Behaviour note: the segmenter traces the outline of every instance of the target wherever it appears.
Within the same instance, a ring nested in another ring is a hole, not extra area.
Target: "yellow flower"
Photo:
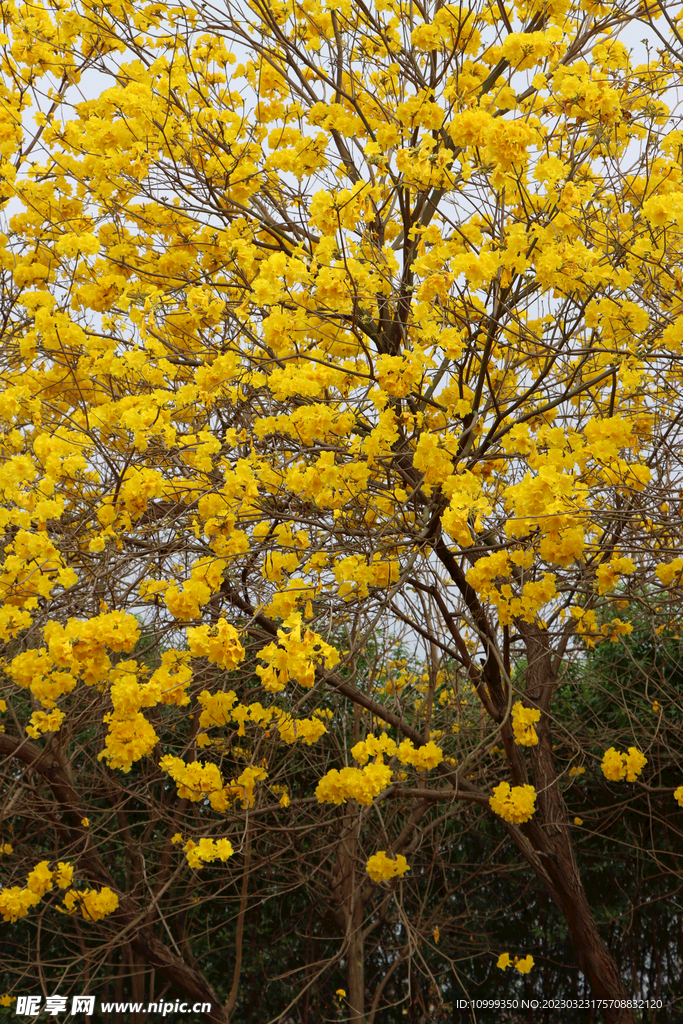
[[[602,771],[606,778],[612,781],[622,781],[625,777],[628,782],[634,782],[647,762],[647,758],[634,747],[629,747],[626,754],[617,751],[614,747],[610,747],[604,754],[602,764]]]
[[[518,700],[512,708],[512,722],[514,735],[516,744],[526,746],[533,746],[538,744],[538,737],[534,725],[540,720],[541,714],[539,710],[525,707]]]
[[[633,747],[629,747],[628,752],[625,756],[626,780],[633,783],[647,763],[647,758],[639,751]]]
[[[205,656],[212,663],[229,670],[235,668],[243,659],[245,652],[236,629],[224,619],[220,618],[213,626],[204,625],[187,630],[188,645],[193,657],[200,657]],[[207,602],[210,596],[211,587],[207,586]]]
[[[574,819],[574,825],[579,826],[583,825],[583,819],[577,816]]]
[[[41,861],[29,874],[27,880],[27,886],[30,891],[41,897],[53,888],[53,876],[48,866],[48,861]]]
[[[387,856],[385,851],[380,851],[370,857],[367,862],[366,869],[371,878],[376,882],[380,882],[397,876],[401,876],[410,870],[405,857],[401,855],[397,855],[395,859],[391,859]]]
[[[429,770],[438,766],[443,759],[443,754],[441,749],[432,740],[416,749],[411,740],[404,740],[399,744],[397,752],[399,761],[405,765],[409,764],[420,770]]]
[[[198,870],[206,864],[218,860],[225,861],[235,854],[232,845],[227,839],[214,840],[210,838],[201,838],[197,844],[190,838],[183,848],[189,865]]]
[[[68,891],[64,898],[64,908],[67,913],[73,913],[79,906],[83,919],[95,922],[100,921],[118,908],[119,902],[117,894],[107,887],[103,887],[99,892],[91,889],[79,891],[73,890]]]
[[[683,785],[677,788],[674,792],[674,797],[678,804],[683,808]]]
[[[524,974],[529,973],[534,964],[533,956],[529,955],[522,959],[516,956],[512,959],[508,953],[503,953],[499,958],[497,962],[497,967],[505,971],[510,966],[514,966],[518,972]]]
[[[40,896],[28,888],[8,887],[0,890],[0,912],[5,922],[13,923],[20,918],[26,916],[29,910],[40,902]]]
[[[433,934],[434,941],[438,944],[440,936],[440,934],[438,926],[437,925],[434,929]]]
[[[347,767],[340,770],[332,769],[319,782],[316,789],[317,801],[338,804],[344,803],[349,799],[354,799],[364,806],[370,806],[373,801],[391,782],[392,773],[389,767],[380,763],[368,764],[362,769]]]
[[[524,974],[528,974],[534,965],[534,961],[532,955],[528,955],[523,959],[515,958],[515,966],[518,972]]]
[[[536,792],[533,786],[529,785],[510,787],[509,783],[503,782],[494,788],[493,794],[489,799],[489,803],[493,811],[511,823],[520,824],[529,820],[535,812],[535,806]]]
[[[342,988],[341,988],[337,990],[335,994],[340,1002],[344,999],[346,998],[346,990]]]
[[[133,763],[150,754],[156,745],[159,738],[153,727],[143,714],[138,712],[130,717],[118,718],[116,712],[105,719],[109,722],[109,730],[106,736],[104,750],[98,754],[98,759],[105,759],[111,768],[117,768],[126,773],[130,772]]]
[[[81,819],[81,825],[85,828],[89,828],[90,826],[89,818],[85,817]]]
[[[74,871],[73,866],[67,862],[59,862],[57,868],[54,872],[54,879],[59,888],[66,889],[72,882]]]
[[[625,770],[622,759],[622,755],[612,746],[604,754],[601,767],[605,777],[613,781],[620,781],[625,776]]]

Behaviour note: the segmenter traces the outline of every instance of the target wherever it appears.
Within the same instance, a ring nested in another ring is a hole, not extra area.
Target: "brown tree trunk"
[[[557,683],[547,630],[535,624],[516,619],[514,623],[525,643],[527,656],[527,682],[525,695],[529,703],[542,711],[537,730],[540,743],[529,748],[534,784],[537,794],[537,811],[531,821],[520,827],[506,825],[507,831],[566,918],[579,964],[589,981],[594,998],[623,1002],[629,1001],[616,962],[600,935],[580,877],[572,846],[567,809],[561,792],[553,755],[548,713]],[[491,652],[497,651],[494,633],[476,594],[457,561],[442,539],[438,538],[433,549],[459,589],[482,636],[486,638]],[[482,666],[480,677],[487,685],[476,687],[484,705],[501,722],[507,710],[508,696],[501,673],[504,659],[490,655]],[[631,1009],[610,1005],[602,1007],[607,1024],[636,1024]],[[505,745],[515,778],[526,770],[513,744]]]
[[[346,992],[348,1011],[347,1020],[352,1024],[365,1024],[364,936],[363,929],[365,902],[362,889],[362,878],[358,878],[357,863],[360,827],[360,817],[355,800],[349,800],[347,811],[341,819],[342,833],[338,843],[335,870],[336,883],[332,889],[331,908],[340,930],[345,935],[346,963]]]
[[[364,905],[359,891],[356,898],[351,921],[351,930],[348,955],[347,976],[349,1012],[349,1024],[365,1024],[365,990],[364,967],[364,946],[363,931]]]
[[[630,997],[626,992],[615,960],[600,934],[579,873],[571,839],[568,813],[559,785],[559,780],[552,752],[552,740],[547,712],[556,683],[546,633],[537,626],[524,623],[519,626],[526,643],[529,667],[525,697],[543,712],[537,727],[538,744],[529,748],[538,808],[534,818],[523,828],[539,855],[535,863],[529,861],[566,918],[579,966],[589,981],[594,998],[626,1003]],[[607,1024],[636,1024],[633,1013],[629,1008],[608,1005],[602,1008]]]

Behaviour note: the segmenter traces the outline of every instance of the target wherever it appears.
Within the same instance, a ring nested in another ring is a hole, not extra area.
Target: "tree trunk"
[[[362,889],[362,880],[358,876],[358,842],[360,831],[360,817],[355,800],[349,800],[347,811],[341,819],[341,835],[338,843],[335,869],[334,873],[336,880],[331,893],[331,908],[340,930],[344,934],[347,965],[346,976],[348,1015],[347,1020],[352,1024],[365,1024],[364,936],[363,931],[365,904]]]
[[[348,955],[347,976],[349,1011],[349,1018],[350,1024],[365,1024],[365,1014],[364,1010],[365,994],[364,965],[363,914],[364,907],[360,892],[357,892],[351,924],[351,931]]]
[[[552,752],[552,739],[547,712],[556,684],[546,632],[535,625],[523,624],[520,629],[527,645],[528,667],[526,697],[543,712],[537,727],[538,744],[529,748],[538,805],[537,813],[524,829],[540,857],[532,865],[566,918],[579,966],[589,981],[594,998],[626,1002],[630,998],[625,990],[617,964],[600,934],[582,882],[574,854],[567,810],[559,785],[559,780]],[[603,1010],[607,1024],[635,1024],[634,1013],[628,1008],[605,1006]]]

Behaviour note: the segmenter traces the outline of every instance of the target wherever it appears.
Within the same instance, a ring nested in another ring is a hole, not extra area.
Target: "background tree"
[[[520,897],[539,923],[552,905],[592,996],[610,1000],[606,1021],[632,1022],[642,963],[623,977],[625,941],[609,924],[637,902],[641,880],[667,894],[682,792],[677,679],[646,659],[680,621],[681,140],[673,105],[681,74],[677,9],[631,3],[404,4],[395,0],[147,6],[56,2],[34,6],[2,2],[3,321],[1,622],[6,713],[2,914],[18,928],[8,985],[39,965],[46,992],[63,978],[135,995],[163,988],[211,1005],[210,1020],[225,1021],[239,1012],[248,914],[283,899],[317,914],[279,949],[274,1018],[285,1019],[315,997],[360,1024],[407,998],[412,1011],[445,993],[422,950],[453,918],[457,886],[496,884],[500,903],[525,868]],[[458,958],[485,955],[528,985],[529,949],[489,949],[499,906],[464,940],[471,905],[456,918],[450,985],[468,991]],[[586,884],[616,847],[638,864],[614,875],[614,898],[599,912]],[[20,937],[62,931],[59,909],[70,914],[65,940],[31,955]],[[589,650],[614,672],[604,683],[576,669]],[[285,951],[305,947],[304,968],[288,976]],[[644,652],[629,645],[635,622],[648,626]],[[486,838],[487,860],[471,856],[473,836]],[[628,47],[646,25],[642,53]],[[345,995],[332,996],[341,968]]]

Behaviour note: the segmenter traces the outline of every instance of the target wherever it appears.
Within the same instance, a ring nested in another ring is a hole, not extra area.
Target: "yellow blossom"
[[[509,783],[503,782],[494,788],[493,794],[489,799],[489,803],[493,811],[498,814],[506,820],[515,824],[521,824],[529,820],[535,812],[535,806],[536,792],[533,786],[527,785],[510,787]]]
[[[183,848],[188,862],[191,867],[198,869],[215,860],[225,861],[235,854],[231,843],[226,839],[214,840],[210,838],[202,838],[196,843],[190,839]]]
[[[540,720],[541,714],[539,710],[523,706],[520,702],[516,702],[512,708],[512,721],[514,737],[517,744],[525,746],[532,746],[538,744],[538,737],[534,725]]]
[[[399,854],[393,859],[388,857],[385,851],[380,851],[368,859],[366,869],[373,881],[378,882],[390,879],[394,877],[401,876],[410,870],[405,857]]]
[[[634,747],[629,747],[626,754],[617,751],[614,747],[610,747],[604,754],[601,767],[605,777],[612,781],[620,781],[625,778],[628,782],[634,782],[647,763],[647,758]]]
[[[391,783],[391,768],[383,764],[375,763],[367,765],[361,769],[346,767],[340,770],[332,769],[319,782],[316,789],[317,801],[343,805],[349,799],[355,799],[358,803],[368,806]]]
[[[100,891],[90,889],[82,890],[70,890],[65,894],[63,906],[67,913],[74,913],[76,909],[80,909],[83,919],[93,922],[98,922],[116,910],[119,904],[118,896],[109,887],[103,887]]]
[[[509,953],[505,953],[500,955],[497,962],[497,967],[504,971],[510,966],[514,966],[518,972],[524,974],[529,973],[534,964],[533,956],[528,955],[524,958],[520,958],[516,956],[512,959]]]
[[[187,630],[188,644],[191,652],[195,657],[206,656],[209,661],[227,670],[236,667],[241,661],[244,656],[244,649],[241,644],[236,629],[221,617],[214,626],[204,625]]]
[[[74,872],[73,866],[69,863],[60,861],[54,872],[54,880],[60,889],[66,889],[71,885]]]
[[[30,891],[41,897],[53,888],[53,875],[48,866],[48,861],[42,861],[29,873],[27,881],[27,886]]]

